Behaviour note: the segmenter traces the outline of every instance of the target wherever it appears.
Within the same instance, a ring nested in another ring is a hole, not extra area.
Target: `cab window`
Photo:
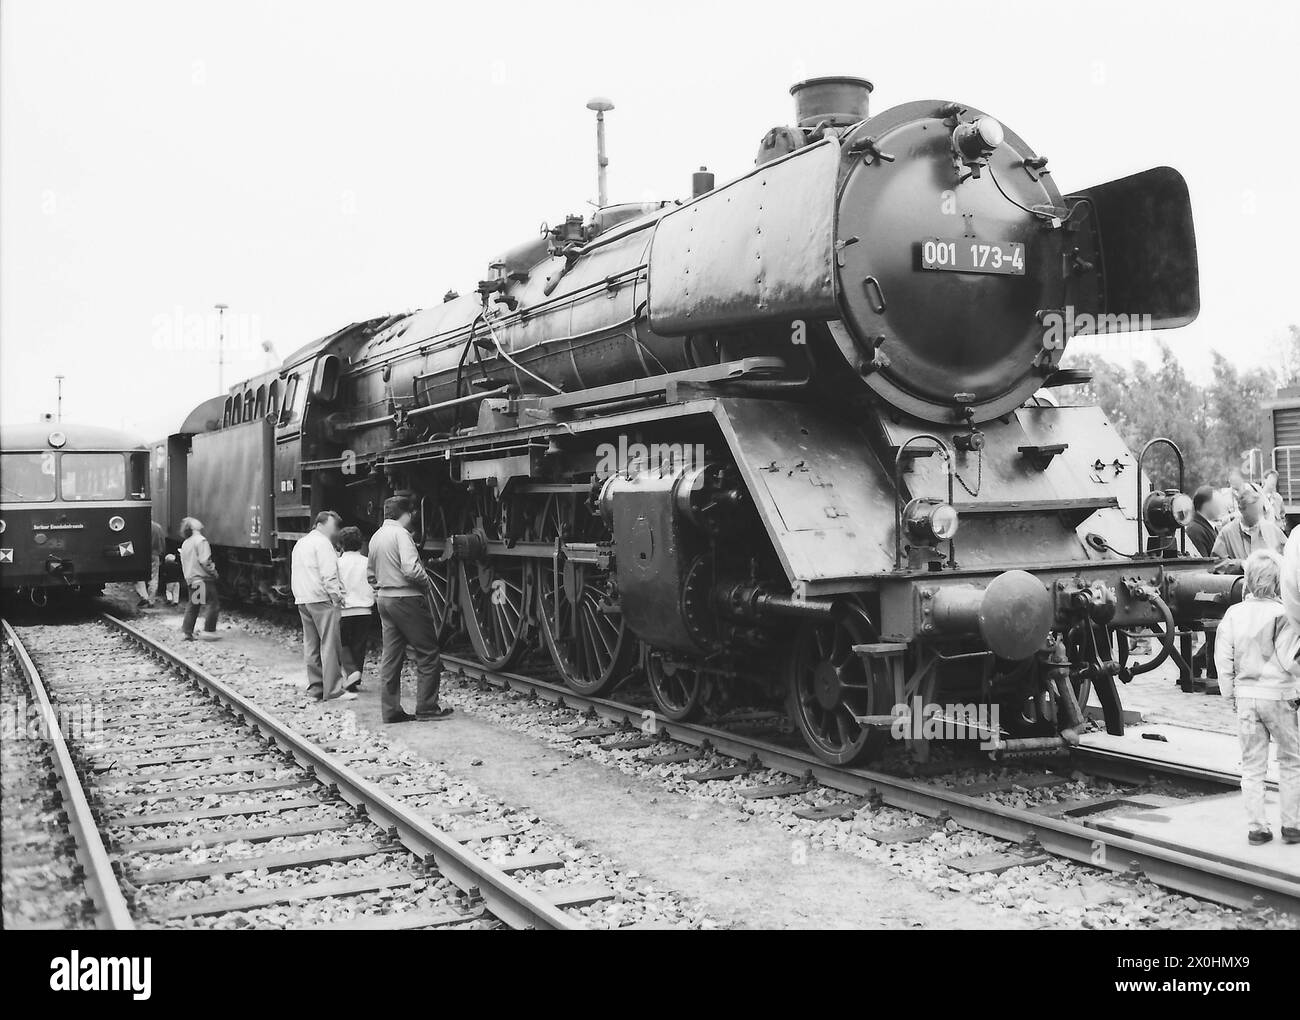
[[[60,456],[60,487],[63,501],[120,500],[126,497],[126,464],[124,456],[119,453],[65,453]]]
[[[150,454],[146,451],[128,454],[128,494],[131,499],[148,499],[150,494],[149,479]]]
[[[53,452],[0,453],[0,502],[44,502],[55,500],[56,464],[56,458]]]
[[[280,425],[286,425],[301,416],[306,400],[307,388],[300,385],[300,375],[296,372],[288,377],[281,407]]]

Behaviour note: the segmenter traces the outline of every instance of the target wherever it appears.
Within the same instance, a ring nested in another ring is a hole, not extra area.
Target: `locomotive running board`
[[[781,378],[786,370],[784,359],[773,357],[750,357],[704,367],[632,380],[539,399],[536,406],[540,409],[552,412],[558,417],[564,417],[581,409],[609,403],[625,403],[632,400],[662,395],[666,402],[676,402],[678,386],[705,386],[760,377],[764,379]]]

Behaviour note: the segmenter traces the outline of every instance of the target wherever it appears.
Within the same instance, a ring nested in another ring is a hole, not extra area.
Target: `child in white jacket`
[[[1300,650],[1300,634],[1286,613],[1281,597],[1282,558],[1268,549],[1252,553],[1244,563],[1246,599],[1228,609],[1217,630],[1215,653],[1221,695],[1230,698],[1237,714],[1242,754],[1242,787],[1249,824],[1248,840],[1256,846],[1273,839],[1265,811],[1265,785],[1270,737],[1277,747],[1283,842],[1300,844],[1300,690],[1298,654]]]

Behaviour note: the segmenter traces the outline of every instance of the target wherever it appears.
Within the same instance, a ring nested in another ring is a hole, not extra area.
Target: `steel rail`
[[[138,643],[148,652],[186,673],[242,718],[266,735],[323,783],[333,786],[345,801],[362,809],[370,821],[394,832],[398,842],[467,893],[480,897],[489,911],[511,927],[557,930],[577,929],[583,926],[543,897],[472,852],[311,741],[294,732],[269,713],[199,667],[117,618],[105,613],[100,618]]]
[[[530,692],[555,703],[584,708],[612,724],[747,761],[856,796],[875,797],[892,806],[931,817],[947,816],[967,828],[1015,843],[1036,842],[1045,851],[1108,871],[1135,876],[1139,873],[1161,887],[1243,909],[1268,907],[1300,916],[1300,883],[1137,839],[1107,834],[1070,820],[1058,819],[979,799],[951,790],[869,770],[834,766],[803,752],[706,726],[661,720],[648,710],[597,697],[584,696],[568,688],[514,673],[494,671],[461,656],[443,655],[443,662],[466,677],[507,689]]]
[[[1070,749],[1071,755],[1085,765],[1091,773],[1122,782],[1134,782],[1154,774],[1164,775],[1209,785],[1239,788],[1241,779],[1240,773],[1166,761],[1158,758],[1126,753],[1112,749],[1080,745]],[[1277,780],[1266,780],[1267,789],[1278,789]]]
[[[39,672],[17,633],[7,620],[2,620],[3,634],[15,657],[37,704],[51,751],[50,755],[68,821],[68,828],[74,843],[75,854],[84,876],[83,881],[95,909],[95,928],[106,930],[135,930],[135,924],[114,872],[110,856],[103,842],[87,797]]]

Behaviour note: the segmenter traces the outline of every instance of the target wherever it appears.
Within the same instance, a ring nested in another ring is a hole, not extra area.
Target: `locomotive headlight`
[[[0,519],[0,534],[4,533],[6,526],[4,519]]]
[[[1143,504],[1143,518],[1149,532],[1156,535],[1168,535],[1180,528],[1185,528],[1194,519],[1194,507],[1191,497],[1174,489],[1149,493]]]
[[[1005,133],[1001,123],[992,117],[984,116],[975,121],[958,124],[952,135],[953,148],[964,160],[980,160],[988,156],[1001,145],[1005,137]]]
[[[121,516],[115,515],[109,519],[108,524],[111,530],[117,532],[122,531],[125,526],[125,521]]]
[[[904,511],[904,524],[913,541],[929,545],[939,541],[946,541],[954,537],[958,529],[959,519],[958,513],[952,505],[931,499],[917,498],[909,502]]]
[[[993,150],[997,148],[1003,143],[1005,135],[1003,127],[998,120],[987,116],[979,118],[975,125],[981,139],[986,149]]]

